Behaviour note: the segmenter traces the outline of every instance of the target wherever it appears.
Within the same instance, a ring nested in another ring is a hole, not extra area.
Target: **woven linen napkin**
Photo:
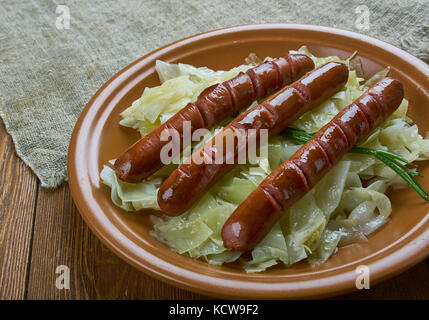
[[[55,1],[1,0],[0,7],[0,113],[8,133],[12,136],[17,153],[39,178],[43,187],[56,187],[67,179],[67,151],[70,137],[75,123],[82,109],[100,86],[121,69],[136,59],[161,46],[178,39],[208,30],[237,25],[257,23],[302,23],[335,27],[367,34],[400,47],[425,61],[429,61],[428,37],[429,25],[429,1],[381,1],[317,0],[260,1],[256,0],[232,1],[204,1],[198,0],[176,1],[115,1],[111,0],[77,1]]]

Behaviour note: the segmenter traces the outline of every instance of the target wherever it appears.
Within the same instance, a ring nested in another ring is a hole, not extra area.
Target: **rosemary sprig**
[[[427,192],[423,188],[417,181],[414,176],[423,177],[421,174],[405,166],[410,163],[407,160],[400,156],[390,152],[382,150],[378,150],[366,148],[358,147],[354,147],[348,152],[361,154],[365,154],[373,156],[388,166],[394,171],[412,187],[424,200],[428,201],[429,197]],[[291,128],[287,128],[281,133],[286,137],[294,140],[301,143],[305,143],[310,140],[314,133],[308,133],[304,131],[296,129]]]

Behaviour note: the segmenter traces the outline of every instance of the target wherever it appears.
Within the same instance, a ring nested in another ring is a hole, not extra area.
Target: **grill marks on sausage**
[[[290,76],[291,78],[295,78],[297,74],[297,70],[296,72],[294,64],[291,60],[292,60],[290,56],[286,56],[286,61],[288,62],[290,70]]]
[[[372,128],[374,122],[378,122],[381,117],[384,117],[384,112],[381,106],[379,101],[372,95],[368,94],[363,97],[357,101],[355,103],[359,106],[361,110],[365,115],[368,121]]]
[[[368,122],[365,118],[364,114],[359,108],[357,104],[351,104],[347,109],[342,111],[334,118],[333,122],[340,127],[343,132],[347,138],[349,148],[356,144],[358,140],[364,133],[368,131]]]
[[[225,224],[222,231],[222,237],[226,248],[235,251],[246,251],[252,249],[268,233],[284,212],[296,201],[308,192],[344,154],[356,144],[359,140],[392,114],[399,106],[403,98],[403,88],[400,82],[391,78],[385,78],[375,84],[353,103],[340,112],[302,147],[287,161],[274,170],[242,204],[234,211]],[[241,233],[232,233],[231,224],[233,223],[236,230],[241,230]]]
[[[296,83],[295,83],[291,86],[301,98],[301,99],[307,103],[311,101],[311,94],[309,88],[301,83],[302,82],[298,82]]]
[[[398,87],[391,84],[393,79],[389,78],[384,78],[378,82],[368,90],[368,94],[372,97],[378,102],[379,106],[382,110],[383,117],[386,117],[392,113],[393,113],[392,106],[394,106],[397,101],[402,99],[404,93],[403,91],[403,87]]]
[[[368,95],[369,96],[374,99],[375,103],[375,104],[378,108],[378,112],[384,116],[386,116],[387,111],[388,107],[380,96],[380,95],[375,92],[369,90]]]
[[[280,75],[280,78],[282,82],[281,86],[283,86],[287,84],[292,82],[297,77],[293,77],[291,71],[292,66],[299,62],[297,58],[297,56],[293,56],[293,58],[289,59],[292,61],[288,61],[285,57],[281,57],[273,61],[273,62],[277,67],[279,71]],[[300,73],[298,76],[302,75],[302,71],[300,69]]]
[[[274,207],[278,210],[282,210],[282,202],[280,201],[278,195],[276,198],[276,191],[272,186],[268,185],[264,186],[261,187],[261,188],[264,193],[267,200],[271,202]]]
[[[272,175],[270,179],[266,181],[270,183],[261,184],[257,187],[263,189],[273,197],[277,202],[283,212],[286,208],[285,204],[292,199],[301,195],[309,191],[311,187],[304,173],[300,168],[295,162],[285,162],[275,170],[279,173],[276,175]],[[292,183],[294,186],[293,188],[287,187],[291,185]]]
[[[176,129],[182,137],[183,121],[192,121],[192,131],[201,128],[209,128],[226,118],[249,106],[253,101],[258,100],[298,78],[306,72],[314,68],[314,62],[306,55],[295,54],[269,61],[250,69],[246,73],[241,72],[234,78],[219,84],[212,85],[202,92],[195,103],[190,103],[162,125],[152,131],[138,141],[117,158],[114,165],[115,172],[120,179],[129,182],[137,182],[147,178],[163,166],[160,157],[160,150],[169,142],[160,140],[161,132],[166,129]],[[182,150],[189,145],[182,145]]]
[[[265,91],[259,78],[254,69],[251,69],[246,72],[249,76],[252,82],[254,90],[255,90],[256,94],[256,98],[263,96],[264,91]]]
[[[201,94],[196,103],[197,106],[204,119],[206,128],[221,120],[216,115],[221,112],[223,118],[241,110],[241,105],[239,99],[233,87],[239,83],[243,84],[247,81],[238,81],[246,76],[250,81],[252,85],[248,88],[253,93],[244,97],[240,97],[249,102],[260,99],[273,91],[277,90],[282,87],[285,82],[289,82],[303,74],[302,63],[308,63],[310,61],[302,62],[310,58],[300,55],[289,55],[272,61],[266,62],[254,68],[250,69],[245,73],[241,73],[236,77],[221,84],[214,85],[204,90]],[[298,84],[296,89],[301,95],[305,101],[309,101],[310,98],[308,90],[302,84]],[[219,104],[219,98],[225,94],[226,101]]]
[[[226,117],[232,114],[234,111],[232,107],[232,98],[229,91],[225,85],[221,84],[217,84],[207,88],[202,92],[197,100],[196,104],[204,118],[206,127],[211,127],[215,124],[219,122]]]
[[[231,100],[231,107],[234,111],[235,113],[238,108],[239,101],[237,95],[236,96],[236,91],[232,89],[230,83],[228,82],[226,82],[222,85],[226,88]]]
[[[215,85],[203,91],[196,103],[205,119],[207,126],[211,126],[226,117],[238,112],[241,108],[237,108],[239,105],[237,97],[231,85],[235,80],[230,80],[221,84]],[[275,61],[269,61],[248,70],[244,73],[251,81],[252,101],[257,100],[282,87],[284,78],[294,78],[289,74],[282,75],[279,67]],[[284,69],[289,72],[294,64],[292,59],[288,58],[288,68]],[[223,95],[226,99],[223,104],[218,101]]]
[[[272,61],[270,62],[273,67],[274,71],[275,69],[277,73],[277,88],[276,86],[275,90],[282,88],[280,87],[283,87],[284,80],[284,76],[283,76],[281,71],[280,68],[276,62]],[[285,76],[288,78],[291,78],[290,74],[289,74]]]
[[[348,69],[346,65],[335,62],[330,62],[307,74],[302,78],[279,92],[262,103],[241,114],[211,140],[205,144],[202,150],[196,151],[185,165],[190,167],[190,173],[195,176],[188,179],[181,176],[180,170],[174,171],[163,183],[158,192],[158,203],[162,211],[169,215],[178,215],[185,211],[229,171],[237,164],[239,143],[234,140],[234,147],[228,154],[223,150],[223,163],[213,164],[213,154],[211,154],[211,164],[195,162],[196,157],[201,158],[202,153],[217,145],[217,140],[225,140],[231,133],[240,136],[245,135],[245,141],[240,147],[248,147],[250,134],[255,134],[255,148],[259,147],[260,130],[264,129],[268,131],[269,136],[277,134],[298,117],[319,103],[321,99],[325,99],[331,96],[342,88],[348,79]],[[306,178],[302,185],[313,186],[311,178],[312,174],[317,174],[326,167],[326,163],[331,164],[328,156],[321,146],[315,143],[314,150],[308,156],[313,159],[319,160],[306,162],[296,160],[296,164],[304,174],[298,178]],[[174,186],[172,196],[165,200],[163,193],[168,191]],[[273,194],[274,199],[279,199],[280,195]],[[234,163],[226,161],[227,155]],[[269,188],[263,192],[270,193]],[[249,129],[256,130],[251,133]],[[190,189],[193,192],[185,192]],[[322,160],[317,158],[323,156]],[[304,81],[308,86],[303,85]],[[183,197],[184,193],[188,196]]]
[[[318,144],[316,140],[312,140],[306,149],[302,149],[298,150],[296,154],[289,160],[292,162],[302,171],[306,179],[307,185],[311,188],[315,185],[317,177],[321,174],[326,172],[331,166],[327,155],[323,148]]]
[[[333,122],[331,126],[324,131],[319,133],[317,141],[323,147],[329,159],[331,164],[336,163],[342,155],[342,154],[348,147],[349,143],[345,134],[341,127],[334,122]]]

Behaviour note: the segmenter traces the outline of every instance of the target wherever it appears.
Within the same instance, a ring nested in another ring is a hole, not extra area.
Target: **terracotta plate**
[[[410,103],[409,115],[416,121],[423,135],[429,128],[429,69],[428,65],[400,49],[375,39],[360,34],[324,27],[305,25],[269,24],[243,26],[223,29],[197,35],[172,43],[153,52],[136,61],[121,71],[100,88],[84,109],[75,127],[70,144],[68,162],[69,182],[74,200],[85,221],[97,236],[114,252],[132,265],[154,277],[180,287],[208,295],[227,298],[306,298],[328,296],[355,289],[356,269],[359,265],[369,266],[371,285],[394,275],[410,267],[426,257],[429,252],[429,206],[411,189],[394,192],[390,195],[393,203],[391,222],[370,237],[368,242],[350,245],[342,248],[324,264],[314,267],[304,261],[290,268],[275,267],[261,274],[248,274],[233,266],[218,267],[177,254],[150,236],[151,224],[146,213],[128,214],[115,207],[110,200],[109,189],[100,182],[99,172],[109,159],[115,158],[128,146],[138,138],[137,132],[119,127],[120,113],[142,94],[144,88],[160,85],[154,68],[156,59],[175,63],[180,62],[217,69],[227,69],[243,63],[245,57],[252,51],[261,57],[269,56],[276,57],[292,49],[296,49],[305,44],[317,56],[336,55],[344,58],[357,50],[366,77],[387,66],[391,67],[390,75],[401,80],[405,87],[405,95]],[[422,164],[418,167],[427,178],[420,180],[425,189],[429,191],[429,165]]]

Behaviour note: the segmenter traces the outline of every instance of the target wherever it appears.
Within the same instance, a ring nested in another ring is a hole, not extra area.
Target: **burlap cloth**
[[[429,62],[428,35],[429,1],[345,1],[292,0],[282,1],[206,1],[200,0],[178,1],[53,1],[1,0],[0,8],[0,114],[15,144],[17,154],[32,168],[44,187],[56,187],[67,179],[66,163],[69,140],[75,123],[82,109],[98,88],[118,71],[139,57],[165,44],[190,35],[218,28],[253,23],[304,23],[336,27],[364,33],[398,46],[424,60]],[[56,24],[64,12],[58,5],[67,5],[71,17],[69,29],[57,29]],[[366,21],[358,18],[362,12],[355,8],[365,4],[369,9],[369,30],[362,29],[358,24]]]

